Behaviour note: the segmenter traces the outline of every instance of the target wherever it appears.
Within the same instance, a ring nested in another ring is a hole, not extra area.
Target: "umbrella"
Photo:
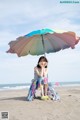
[[[14,41],[12,41],[9,43],[10,47],[10,49],[6,52],[9,53],[16,53],[19,57],[24,56],[29,54],[34,55],[41,55],[47,53],[56,52],[64,49],[69,48],[71,47],[72,49],[76,47],[75,46],[79,41],[80,37],[77,37],[75,33],[70,31],[68,32],[59,33],[54,31],[55,30],[47,29],[41,29],[43,30],[39,30],[33,31],[26,35],[19,37]]]

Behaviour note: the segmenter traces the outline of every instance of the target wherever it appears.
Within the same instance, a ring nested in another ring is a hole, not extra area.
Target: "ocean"
[[[15,90],[24,89],[28,90],[30,86],[30,83],[19,83],[21,84],[15,83],[17,84],[0,84],[0,91],[7,90]],[[64,87],[73,86],[80,86],[80,81],[76,82],[52,82],[53,86],[55,87],[64,86],[62,87],[66,86]],[[56,84],[57,83],[59,84]]]

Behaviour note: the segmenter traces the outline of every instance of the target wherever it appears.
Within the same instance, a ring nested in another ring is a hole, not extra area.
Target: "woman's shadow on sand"
[[[28,101],[27,98],[28,97],[23,96],[22,97],[18,97],[6,98],[0,99],[0,101],[11,100],[15,100],[24,101]],[[41,100],[41,97],[39,96],[38,96],[33,99]]]

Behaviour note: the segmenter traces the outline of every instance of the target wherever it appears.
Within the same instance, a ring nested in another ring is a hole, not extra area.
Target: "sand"
[[[61,98],[61,100],[60,101],[56,101],[48,100],[44,101],[39,99],[35,99],[34,101],[30,102],[26,101],[27,91],[28,90],[14,90],[0,91],[0,111],[8,111],[9,113],[9,120],[80,120],[80,87],[59,87],[54,89],[56,89],[56,90],[59,94]]]

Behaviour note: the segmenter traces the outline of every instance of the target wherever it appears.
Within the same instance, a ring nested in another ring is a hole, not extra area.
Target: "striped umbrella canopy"
[[[71,49],[75,48],[75,45],[79,42],[80,38],[80,37],[77,37],[75,33],[70,31],[68,32],[64,32],[60,33],[56,31],[49,29],[41,29],[43,30],[38,30],[30,32],[30,33],[23,36],[18,37],[15,41],[13,41],[9,42],[10,48],[7,52],[8,53],[16,53],[19,57],[29,55],[27,54],[36,55],[40,55],[44,54],[45,56],[45,53],[50,53],[55,52],[68,48],[73,48]]]

